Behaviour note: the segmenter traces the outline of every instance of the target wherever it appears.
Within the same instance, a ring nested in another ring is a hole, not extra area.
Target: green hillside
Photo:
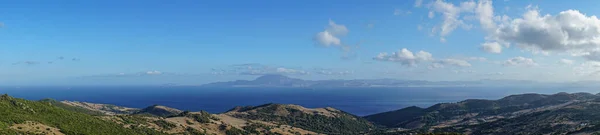
[[[78,134],[95,135],[118,135],[125,134],[129,135],[144,134],[162,134],[153,130],[151,130],[142,128],[132,129],[125,128],[118,124],[112,122],[106,121],[88,114],[73,111],[69,111],[53,105],[49,102],[41,101],[32,101],[11,97],[5,94],[5,95],[0,96],[0,134],[13,134],[17,132],[16,130],[8,128],[11,126],[29,121],[37,122],[52,127],[60,129],[60,132],[70,135]]]
[[[372,122],[389,127],[398,127],[411,129],[432,126],[444,121],[455,119],[463,117],[466,118],[470,115],[475,115],[478,117],[495,116],[544,106],[557,105],[576,100],[587,100],[597,98],[595,95],[587,93],[575,93],[571,94],[565,93],[559,93],[550,95],[538,94],[530,94],[512,95],[501,99],[495,100],[470,99],[455,103],[440,103],[427,108],[409,107],[394,111],[365,116],[366,119]]]
[[[40,100],[40,102],[47,103],[53,106],[55,106],[66,110],[71,111],[88,114],[91,115],[96,116],[100,116],[104,115],[103,113],[96,111],[86,109],[78,107],[68,105],[60,102],[53,99],[42,99],[44,100]]]
[[[289,125],[312,131],[319,133],[330,134],[356,134],[365,133],[376,128],[373,124],[364,119],[342,111],[336,110],[327,110],[327,112],[334,116],[327,116],[327,115],[311,113],[304,111],[307,108],[301,108],[283,104],[266,104],[261,106],[240,108],[237,110],[233,109],[230,113],[237,111],[233,116],[239,118],[256,120],[269,121],[281,124]]]
[[[549,110],[525,115],[514,118],[506,119],[474,125],[463,125],[439,129],[436,131],[465,132],[471,132],[474,134],[482,134],[480,135],[489,134],[568,134],[581,133],[588,134],[595,133],[600,130],[600,104],[597,99],[596,100],[588,101],[576,103],[554,110]]]

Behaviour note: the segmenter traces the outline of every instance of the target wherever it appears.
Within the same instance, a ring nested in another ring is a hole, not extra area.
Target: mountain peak
[[[177,115],[183,112],[183,111],[177,109],[164,106],[158,105],[154,105],[147,107],[143,109],[136,113],[137,114],[150,114],[163,117],[172,116]]]
[[[267,113],[281,116],[285,116],[290,115],[294,112],[301,112],[307,114],[316,115],[320,115],[332,117],[335,117],[339,115],[343,114],[343,112],[334,108],[329,107],[321,108],[306,108],[302,106],[298,105],[290,104],[282,104],[268,103],[270,104],[266,104],[257,106],[237,107],[233,109],[230,110],[229,113]]]

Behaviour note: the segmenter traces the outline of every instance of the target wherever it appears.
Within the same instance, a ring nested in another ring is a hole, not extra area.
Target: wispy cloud
[[[36,65],[41,63],[37,61],[19,61],[21,62],[16,62],[11,65]]]
[[[211,74],[218,75],[262,75],[273,74],[294,75],[306,75],[310,74],[310,72],[299,68],[294,68],[279,66],[275,66],[265,65],[257,63],[247,63],[245,64],[237,64],[222,68],[212,68],[211,70]]]
[[[379,61],[384,61],[397,62],[405,66],[414,66],[419,63],[423,61],[430,61],[434,60],[431,53],[423,51],[420,51],[415,54],[409,50],[405,48],[402,49],[396,52],[394,52],[390,54],[384,52],[379,54],[375,57],[372,59]]]
[[[528,67],[532,66],[536,66],[540,65],[533,60],[534,59],[522,57],[517,57],[511,58],[507,60],[502,64],[505,66],[526,66]]]
[[[151,70],[147,71],[135,72],[129,73],[123,72],[117,73],[103,74],[84,76],[80,78],[87,78],[91,79],[98,78],[129,78],[148,77],[175,77],[180,76],[178,77],[193,76],[197,76],[206,75],[204,74],[192,74],[180,73],[170,72],[166,72],[155,70]]]
[[[313,71],[315,74],[322,75],[349,75],[354,74],[354,71],[348,70],[335,69],[325,68],[314,68]]]
[[[409,15],[413,13],[410,11],[405,11],[401,9],[395,9],[393,13],[393,15],[398,16],[405,15]]]
[[[339,69],[327,68],[296,68],[283,66],[267,65],[260,64],[256,63],[250,63],[246,64],[238,64],[232,65],[228,67],[222,68],[212,68],[210,72],[214,75],[261,75],[274,74],[289,75],[293,76],[298,75],[349,75],[354,73],[354,71],[350,70]]]
[[[42,60],[38,61],[36,60],[32,60],[20,61],[12,63],[12,65],[31,65],[48,64],[53,64],[57,63],[57,62],[65,59],[65,57],[61,56],[60,56],[55,59],[51,60]],[[80,59],[78,58],[71,58],[71,61],[80,61]]]

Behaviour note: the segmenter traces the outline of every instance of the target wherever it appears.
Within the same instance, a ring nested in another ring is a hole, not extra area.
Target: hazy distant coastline
[[[200,85],[203,87],[238,87],[271,87],[282,88],[293,87],[306,88],[341,87],[375,88],[387,87],[392,88],[396,87],[400,88],[413,87],[476,87],[499,86],[542,86],[571,87],[575,86],[580,87],[599,87],[600,83],[587,81],[571,82],[563,82],[559,83],[551,82],[541,82],[525,80],[489,80],[467,81],[435,81],[413,80],[383,79],[366,79],[344,80],[306,80],[288,77],[287,76],[272,74],[274,75],[264,75],[252,80],[240,80],[224,82],[217,82]]]

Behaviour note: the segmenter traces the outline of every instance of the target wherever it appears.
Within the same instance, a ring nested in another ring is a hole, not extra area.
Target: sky
[[[510,79],[561,82],[592,80],[598,80],[600,61],[600,21],[595,15],[600,14],[599,1],[588,0],[575,2],[530,0],[462,0],[458,1],[442,0],[383,0],[375,1],[353,0],[316,0],[294,1],[268,0],[248,1],[234,0],[210,1],[182,0],[175,2],[156,0],[137,0],[125,1],[109,0],[67,1],[21,0],[23,1],[0,1],[0,85],[150,85],[173,84],[197,85],[211,82],[244,79],[252,79],[264,74],[280,74],[303,79],[321,80],[328,79],[371,79],[384,78],[441,81],[496,79]]]

